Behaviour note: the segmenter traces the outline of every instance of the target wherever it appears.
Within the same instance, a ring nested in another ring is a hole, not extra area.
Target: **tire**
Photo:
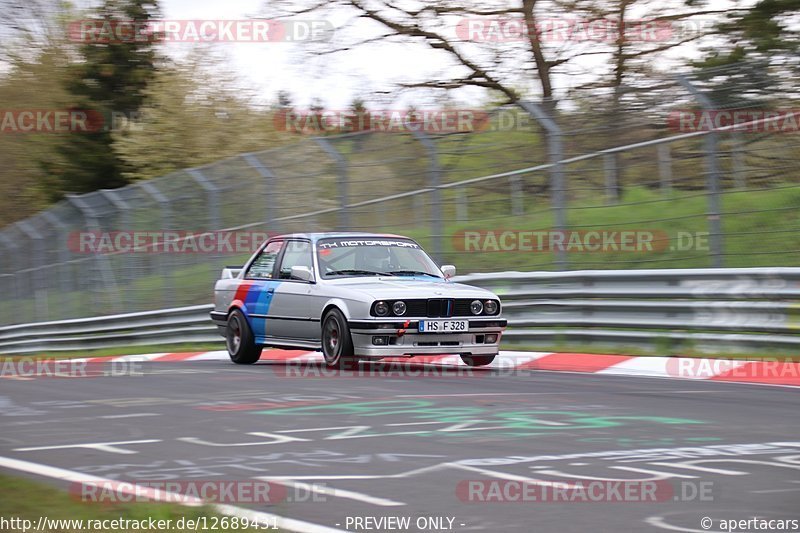
[[[461,357],[462,361],[467,365],[471,367],[475,367],[486,366],[492,363],[497,355],[470,355],[462,354]]]
[[[226,329],[226,347],[230,357],[231,361],[237,364],[253,364],[259,360],[263,347],[255,343],[253,334],[243,313],[240,309],[235,309],[229,314]]]
[[[322,349],[326,364],[329,368],[338,368],[342,369],[353,368],[357,362],[357,360],[354,355],[354,348],[350,331],[346,320],[343,314],[337,309],[331,309],[324,317],[322,321],[321,339]]]

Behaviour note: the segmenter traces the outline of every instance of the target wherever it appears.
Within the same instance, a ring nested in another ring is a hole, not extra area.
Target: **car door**
[[[280,283],[277,277],[276,263],[284,244],[282,240],[270,241],[247,267],[242,286],[246,288],[246,293],[242,295],[243,302],[246,308],[248,317],[257,343],[261,344],[267,334],[267,318],[272,307],[275,291]]]
[[[306,267],[314,271],[313,263],[312,248],[310,241],[304,240],[288,240],[278,261],[277,275],[280,282],[280,287],[275,293],[272,306],[267,321],[267,335],[280,331],[280,337],[307,341],[319,338],[319,317],[314,315],[311,311],[311,293],[315,286],[313,282],[293,278],[291,274],[292,267],[299,266]]]

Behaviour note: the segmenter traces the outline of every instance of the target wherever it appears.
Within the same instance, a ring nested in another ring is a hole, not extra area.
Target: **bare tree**
[[[652,67],[652,56],[699,39],[701,32],[674,31],[677,23],[701,16],[721,13],[713,10],[703,10],[696,0],[533,0],[432,0],[428,1],[348,0],[286,0],[269,3],[265,8],[267,16],[287,19],[320,18],[344,20],[332,42],[315,42],[306,50],[318,54],[339,54],[374,44],[401,43],[411,49],[426,49],[439,55],[442,66],[437,73],[415,76],[411,73],[400,87],[452,90],[473,87],[481,88],[500,96],[498,103],[512,103],[534,94],[546,101],[556,100],[567,87],[619,87],[630,73]],[[610,38],[597,40],[585,35],[586,25],[595,21],[608,22],[618,30]],[[660,38],[648,39],[630,35],[631,28],[656,34]],[[646,22],[656,27],[647,31]]]

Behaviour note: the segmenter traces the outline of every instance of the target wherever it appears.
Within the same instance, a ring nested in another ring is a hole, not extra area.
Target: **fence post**
[[[747,185],[746,180],[746,167],[744,155],[744,151],[745,143],[741,135],[737,133],[733,133],[731,136],[732,144],[732,167],[735,187],[741,190],[745,189]]]
[[[672,164],[671,149],[669,143],[662,143],[657,146],[658,160],[658,166],[661,192],[665,196],[669,196],[672,191]]]
[[[617,203],[619,199],[618,174],[618,154],[615,152],[604,155],[604,175],[606,198],[606,205],[612,205]]]
[[[58,276],[59,296],[58,300],[62,301],[63,305],[58,305],[59,318],[68,318],[78,307],[73,301],[72,305],[68,305],[68,294],[74,291],[69,282],[69,276],[65,274],[64,269],[70,268],[69,261],[68,236],[66,231],[67,226],[51,209],[43,211],[42,216],[55,230],[59,236],[57,249],[59,265],[58,266]]]
[[[565,188],[563,168],[563,153],[562,130],[541,106],[532,102],[519,102],[520,106],[534,118],[546,131],[548,140],[548,153],[551,165],[550,175],[551,201],[551,206],[554,216],[554,231],[566,232],[566,221]],[[562,248],[555,250],[555,265],[557,270],[568,270],[566,251]]]
[[[455,187],[456,199],[456,219],[460,222],[468,220],[468,203],[467,196],[466,192],[463,187]]]
[[[274,172],[270,169],[259,159],[253,153],[249,153],[242,156],[247,163],[256,170],[261,177],[265,180],[268,198],[266,203],[270,203],[269,195],[273,193],[277,190],[277,178]],[[277,224],[275,214],[277,209],[273,204],[267,206],[267,218],[266,220],[268,231],[281,232]]]
[[[206,193],[207,199],[209,204],[208,209],[209,214],[208,218],[209,224],[207,231],[213,231],[221,229],[220,215],[219,210],[219,188],[212,183],[201,171],[199,168],[193,168],[186,171],[201,187]]]
[[[4,299],[11,300],[19,300],[22,292],[21,287],[15,281],[19,268],[19,246],[2,232],[0,232],[0,244],[8,250],[8,253],[4,255],[7,259],[8,271],[8,277],[3,278],[9,285],[9,290],[2,292]],[[14,322],[15,318],[19,318],[17,307],[8,302],[3,306],[8,315],[8,320],[3,322],[10,324]],[[25,322],[21,320],[17,322]]]
[[[346,159],[327,139],[320,137],[314,137],[313,140],[336,162],[338,178],[339,214],[339,230],[345,230],[350,229],[349,204],[349,197],[348,184],[349,180],[348,173],[348,163]]]
[[[175,297],[174,276],[172,269],[173,262],[169,259],[169,253],[165,250],[159,254],[160,272],[159,274],[164,281],[164,290],[162,296],[162,300],[167,307],[173,307],[176,301]],[[159,206],[162,220],[162,230],[175,229],[171,227],[173,222],[171,201],[149,181],[142,181],[140,185],[144,191],[148,193]]]
[[[31,269],[29,270],[30,288],[34,301],[34,312],[36,317],[45,320],[49,319],[49,310],[47,300],[47,292],[43,269],[45,264],[44,249],[44,237],[33,226],[28,220],[20,220],[16,224],[19,229],[32,243]]]
[[[709,226],[709,241],[712,266],[718,268],[723,266],[723,237],[721,223],[720,179],[718,161],[718,137],[716,132],[712,131],[705,136],[706,183],[708,195],[708,210],[707,215]],[[677,79],[697,100],[704,109],[710,112],[714,110],[714,105],[708,96],[696,87],[684,75],[678,75]]]
[[[429,186],[432,190],[433,199],[431,209],[429,210],[430,216],[432,245],[433,255],[436,260],[441,262],[443,259],[442,238],[443,234],[442,205],[441,176],[441,167],[439,161],[437,148],[433,140],[424,132],[419,128],[411,128],[411,134],[425,147],[429,160]]]
[[[93,281],[105,285],[101,288],[109,291],[117,296],[115,300],[119,301],[119,291],[114,274],[107,256],[103,253],[94,253],[94,263],[100,274],[99,278]],[[79,195],[69,194],[65,197],[70,203],[80,211],[83,216],[88,229],[101,233],[102,229],[99,220],[99,216],[92,207],[87,204]],[[93,303],[98,307],[94,310],[96,314],[105,312],[102,301],[99,297],[100,293],[96,287],[92,288],[90,286],[89,291],[93,296]],[[83,279],[80,275],[78,279]]]
[[[516,216],[520,216],[524,214],[523,191],[520,177],[515,175],[509,178],[509,182],[511,197],[512,215]]]
[[[129,213],[130,207],[119,195],[118,193],[111,189],[102,189],[98,191],[113,207],[121,213],[122,226],[124,231],[131,232],[132,230]],[[130,289],[130,279],[122,279],[119,283],[128,285],[124,291],[120,291],[124,293],[124,300],[126,304],[125,308],[129,310],[134,308],[132,297],[134,291]],[[126,263],[131,262],[134,270],[138,266],[140,261],[138,257],[138,253],[133,249],[128,257],[124,260]],[[128,267],[128,271],[132,270]]]

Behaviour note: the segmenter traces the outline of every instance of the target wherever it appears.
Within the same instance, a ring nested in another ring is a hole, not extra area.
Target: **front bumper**
[[[498,353],[500,339],[507,324],[505,319],[494,317],[485,319],[469,319],[469,331],[456,333],[419,333],[419,319],[400,322],[389,320],[350,321],[349,324],[355,355],[363,357],[410,357],[422,355],[452,354],[493,355]],[[376,345],[373,341],[374,337],[381,337],[387,340],[386,345]],[[497,335],[496,341],[488,343],[486,341],[487,335]]]

